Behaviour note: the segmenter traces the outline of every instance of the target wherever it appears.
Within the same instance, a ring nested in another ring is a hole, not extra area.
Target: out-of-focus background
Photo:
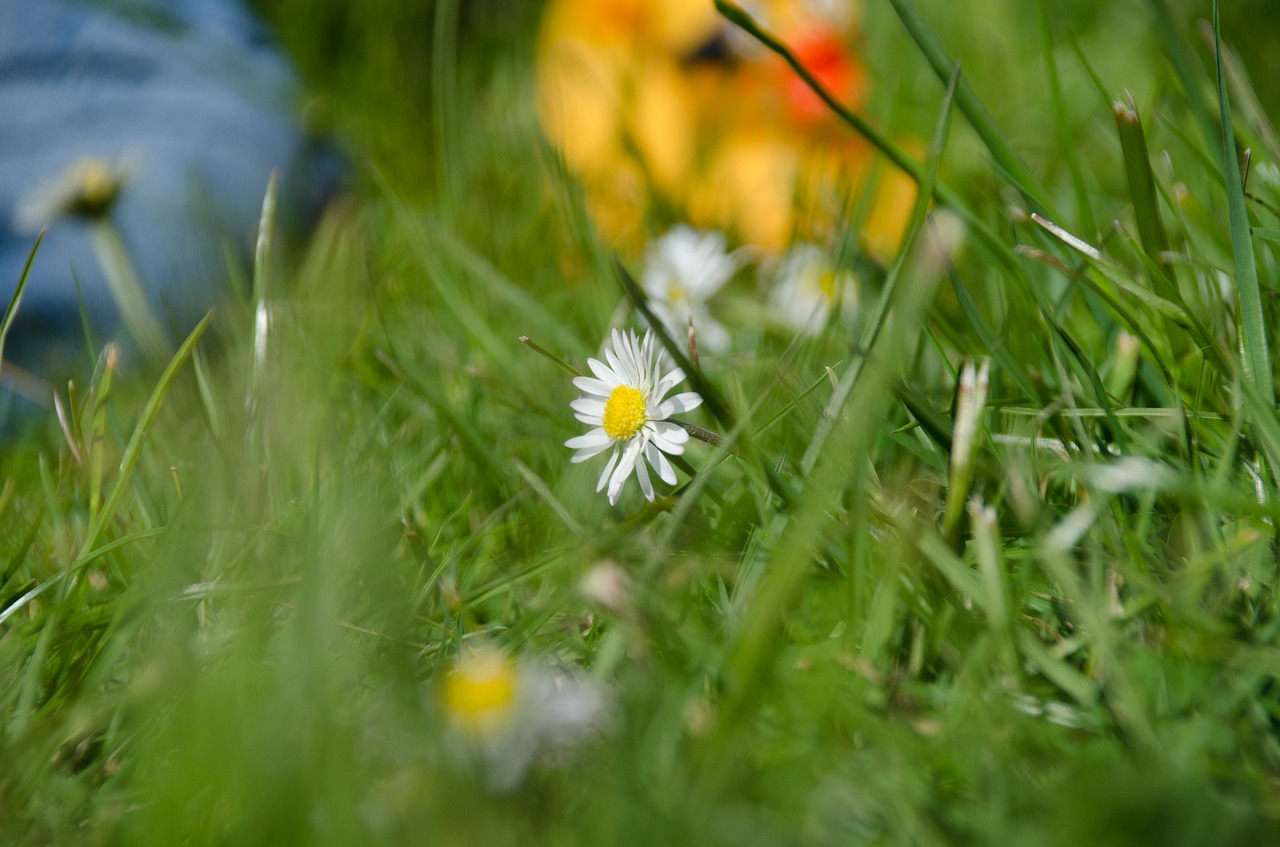
[[[0,844],[393,844],[1014,845],[1263,844],[1280,832],[1280,593],[1276,566],[1280,429],[1274,409],[1280,203],[1271,3],[1241,0],[1221,10],[1236,140],[1252,151],[1247,192],[1234,183],[1236,152],[1222,142],[1207,3],[1158,0],[742,1],[923,182],[939,179],[931,207],[867,140],[823,108],[777,56],[698,0],[260,0],[252,44],[288,84],[270,111],[296,145],[330,144],[340,171],[313,222],[260,214],[265,174],[238,184],[234,226],[214,237],[215,278],[163,274],[159,282],[202,301],[187,314],[124,297],[124,325],[83,334],[77,301],[63,310],[74,380],[48,378],[28,434],[0,448]],[[613,329],[655,329],[683,356],[691,318],[699,350],[682,382],[705,395],[687,423],[716,445],[693,438],[651,500],[628,478],[615,504],[597,490],[604,455],[573,463],[575,382]],[[99,238],[92,260],[145,271],[173,245],[147,225],[109,240],[117,205],[131,174],[78,169],[54,210]],[[973,93],[952,99],[923,54],[934,48],[959,61]],[[160,322],[153,356],[107,343],[147,328],[138,303]],[[38,266],[75,290],[51,231]],[[248,8],[188,0],[205,11]]]

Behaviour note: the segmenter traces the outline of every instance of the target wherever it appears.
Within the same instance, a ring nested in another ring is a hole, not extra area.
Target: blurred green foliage
[[[1280,608],[1276,536],[1280,418],[1241,386],[1232,211],[1252,215],[1266,330],[1274,336],[1280,179],[1257,182],[1253,200],[1223,190],[1222,156],[1172,72],[1148,2],[1049,4],[1051,38],[1025,2],[929,4],[927,20],[1035,181],[1018,192],[885,4],[867,4],[866,51],[877,78],[874,119],[923,139],[954,109],[940,169],[970,227],[951,264],[909,253],[867,275],[858,320],[798,339],[760,319],[760,280],[745,272],[732,284],[739,351],[701,364],[752,434],[746,461],[694,444],[692,483],[649,505],[630,490],[614,509],[592,490],[599,467],[570,466],[563,440],[578,433],[568,376],[515,340],[526,334],[580,368],[627,309],[575,188],[540,144],[529,99],[537,4],[264,1],[263,7],[352,154],[359,180],[296,262],[263,257],[250,297],[220,310],[209,341],[170,378],[101,371],[69,401],[70,424],[4,453],[0,504],[0,840],[7,844],[798,844],[1241,845],[1273,842],[1280,831]],[[439,683],[466,642],[480,638],[555,669],[593,675],[611,694],[610,720],[577,755],[543,755],[514,790],[497,792],[441,715]],[[992,383],[964,491],[980,498],[952,530],[941,525],[952,485],[958,375],[968,356],[992,360]],[[1122,154],[1112,103],[1133,91],[1158,202],[1143,204]],[[580,579],[604,562],[629,574],[625,604],[584,596]],[[1063,227],[1099,249],[1093,258],[1025,216],[1032,194],[1045,197]],[[1236,130],[1262,161],[1278,148],[1274,131],[1242,113]],[[1178,255],[1154,257],[1136,235],[1155,215]],[[1193,71],[1213,104],[1212,76]]]

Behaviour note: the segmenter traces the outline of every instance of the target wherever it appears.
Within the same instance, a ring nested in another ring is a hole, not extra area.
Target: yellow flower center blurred
[[[640,430],[646,421],[646,402],[643,393],[638,389],[621,384],[612,391],[605,405],[602,427],[607,435],[616,440],[623,441],[633,438]]]
[[[73,194],[69,201],[66,211],[90,217],[94,217],[105,213],[114,201],[122,188],[123,182],[122,176],[105,160],[95,157],[84,157],[74,162],[65,173],[72,187]]]
[[[836,271],[828,269],[822,272],[819,276],[819,287],[822,294],[827,301],[834,301],[836,296]]]
[[[505,722],[514,710],[518,688],[515,662],[498,651],[484,651],[464,657],[444,682],[443,699],[448,715],[455,724],[466,731],[483,731]]]

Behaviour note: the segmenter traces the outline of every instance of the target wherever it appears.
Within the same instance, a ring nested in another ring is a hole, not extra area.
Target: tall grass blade
[[[992,155],[994,162],[1037,212],[1051,214],[1051,205],[1036,187],[1036,181],[1021,158],[1007,141],[966,79],[961,78],[956,94],[957,106]],[[945,82],[949,78],[956,61],[948,55],[936,37],[925,24],[910,0],[889,0],[891,6],[940,81]]]
[[[31,269],[45,235],[45,231],[41,230],[36,239],[27,258],[17,284],[0,321],[0,375],[3,375],[4,349],[6,340],[17,315],[29,278]]]
[[[1154,175],[1151,168],[1145,135],[1131,95],[1127,95],[1129,103],[1115,102],[1113,109],[1118,129],[1125,169],[1142,248],[1157,266],[1162,264],[1169,245],[1159,210]],[[1161,297],[1176,301],[1181,300],[1176,289],[1164,273],[1159,273],[1152,279]]]
[[[1041,27],[1042,51],[1052,100],[1055,125],[1061,150],[1065,158],[1075,196],[1078,224],[1090,238],[1098,237],[1098,227],[1091,200],[1092,193],[1087,189],[1077,146],[1071,136],[1070,123],[1054,47],[1053,35],[1046,0],[1038,0],[1037,5]]]
[[[131,477],[138,463],[149,432],[178,373],[213,320],[214,313],[210,310],[193,329],[166,366],[145,405],[140,418],[124,450],[114,483],[95,519],[91,522],[77,558],[84,558],[90,554],[100,539],[107,525],[113,518],[131,481]]]
[[[1215,0],[1213,10],[1216,76],[1221,124],[1221,150],[1226,189],[1232,248],[1234,253],[1241,334],[1241,350],[1244,377],[1271,406],[1275,406],[1275,393],[1266,328],[1266,318],[1258,276],[1231,116],[1226,76],[1223,68],[1219,5]]]

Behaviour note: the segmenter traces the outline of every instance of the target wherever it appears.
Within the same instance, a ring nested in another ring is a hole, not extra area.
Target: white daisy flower
[[[727,251],[725,236],[718,232],[700,232],[686,225],[678,225],[648,246],[642,283],[654,311],[673,338],[684,339],[690,317],[697,331],[700,346],[713,352],[728,351],[731,339],[726,328],[712,317],[707,307],[708,300],[720,290],[739,268],[740,260],[736,255]]]
[[[492,646],[483,646],[465,651],[442,682],[441,699],[445,716],[452,731],[452,747],[463,759],[471,759],[481,765],[493,791],[513,790],[534,761],[553,765],[607,723],[609,702],[607,693],[595,680],[530,660],[521,662]]]
[[[774,286],[770,296],[770,304],[775,315],[785,324],[795,330],[812,334],[820,331],[827,323],[833,310],[838,308],[843,319],[851,320],[856,312],[857,302],[856,279],[850,271],[838,268],[827,251],[814,244],[801,244],[792,248],[782,259],[774,275]]]
[[[100,218],[108,212],[122,190],[133,169],[130,161],[114,163],[98,157],[84,157],[74,161],[56,177],[43,182],[20,199],[13,216],[13,223],[16,229],[23,232],[36,232],[66,214],[91,219]]]
[[[666,394],[686,377],[679,367],[664,374],[665,356],[651,331],[647,331],[642,342],[633,331],[624,335],[615,328],[612,333],[612,348],[606,346],[604,354],[608,364],[588,358],[588,364],[595,377],[577,377],[573,382],[584,394],[570,404],[578,420],[595,427],[589,433],[567,440],[564,445],[577,451],[570,462],[580,462],[611,449],[612,454],[598,482],[597,491],[606,490],[611,505],[616,503],[623,485],[633,469],[646,499],[654,501],[654,491],[645,462],[668,484],[676,484],[676,474],[665,454],[681,455],[689,436],[683,428],[667,419],[676,414],[687,412],[700,406],[703,399],[695,392],[681,393],[665,400]]]

